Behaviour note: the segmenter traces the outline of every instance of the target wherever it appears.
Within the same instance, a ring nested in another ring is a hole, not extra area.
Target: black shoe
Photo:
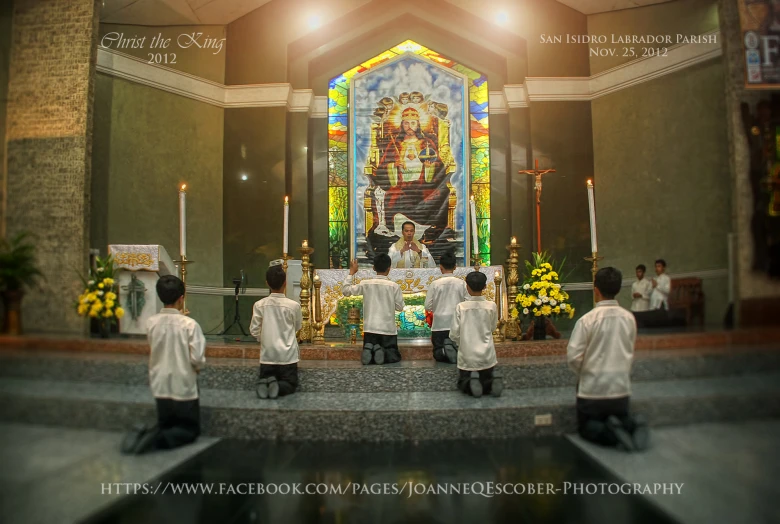
[[[643,451],[647,449],[649,444],[649,430],[646,418],[642,415],[633,415],[634,430],[631,436],[636,451]]]
[[[141,439],[151,428],[142,424],[136,424],[131,431],[126,434],[121,443],[120,450],[122,454],[133,454],[136,447]]]
[[[268,384],[269,378],[263,378],[259,379],[256,387],[256,391],[257,397],[261,399],[265,399],[269,398],[269,389]]]
[[[446,344],[444,347],[444,352],[449,363],[457,364],[457,349],[455,349],[454,345],[450,344]]]
[[[479,398],[483,395],[483,390],[482,385],[479,379],[479,373],[476,371],[472,371],[471,374],[469,384],[470,390],[472,394],[475,398]]]
[[[634,451],[635,449],[632,437],[626,430],[620,420],[615,416],[609,416],[606,421],[606,426],[608,430],[616,439],[618,448],[627,451]]]
[[[371,364],[373,356],[372,357],[372,352],[370,349],[366,349],[364,348],[362,352],[361,361],[362,365],[367,365]]]
[[[385,360],[385,353],[382,347],[378,345],[374,345],[374,356],[373,354],[375,364],[380,365],[384,364]]]
[[[139,455],[152,450],[155,449],[155,445],[157,441],[159,433],[159,431],[156,427],[152,428],[143,434],[132,451],[132,454]]]
[[[277,381],[276,377],[270,377],[268,380],[268,396],[270,399],[274,399],[278,398],[279,394],[279,385]]]
[[[494,397],[501,397],[504,387],[503,378],[501,375],[495,374],[492,383],[490,395]]]

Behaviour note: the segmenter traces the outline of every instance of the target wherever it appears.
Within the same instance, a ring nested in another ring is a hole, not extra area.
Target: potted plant
[[[533,253],[533,261],[526,261],[526,276],[520,292],[517,296],[513,315],[531,319],[532,323],[534,340],[544,340],[552,318],[565,315],[572,319],[575,312],[569,301],[569,296],[558,281],[563,268],[563,261],[559,266],[557,272],[550,261],[550,254],[546,253]]]
[[[111,326],[124,316],[124,309],[119,306],[118,295],[118,285],[114,278],[114,266],[113,257],[109,255],[104,258],[97,257],[95,267],[91,268],[87,278],[81,277],[85,287],[84,293],[80,294],[75,305],[77,313],[81,316],[91,318],[98,324],[100,333],[103,338],[109,338]]]
[[[11,239],[3,238],[0,242],[0,294],[2,298],[5,316],[2,333],[12,335],[22,335],[21,303],[26,289],[36,287],[43,275],[36,265],[35,256],[35,245],[29,240],[31,235],[23,231]]]

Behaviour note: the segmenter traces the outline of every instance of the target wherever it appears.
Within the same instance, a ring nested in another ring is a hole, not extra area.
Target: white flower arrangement
[[[550,301],[550,305],[554,307],[556,306],[557,302],[555,299],[551,299]]]

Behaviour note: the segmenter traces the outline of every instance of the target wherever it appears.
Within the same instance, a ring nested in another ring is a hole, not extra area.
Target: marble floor
[[[0,423],[0,521],[4,524],[48,524],[77,522],[120,499],[121,496],[115,488],[111,494],[102,487],[108,483],[140,483],[148,481],[179,465],[213,445],[219,439],[203,438],[193,445],[167,453],[156,453],[139,457],[124,456],[118,451],[122,433],[88,430],[80,430],[8,423]]]
[[[587,444],[576,436],[491,440],[384,443],[285,442],[205,439],[176,451],[136,457],[121,456],[117,449],[122,434],[90,430],[76,430],[17,424],[0,424],[0,523],[268,522],[439,522],[672,523],[767,523],[780,521],[780,489],[775,481],[780,475],[780,458],[776,452],[780,428],[778,419],[728,424],[702,424],[653,430],[651,448],[642,454],[628,454]],[[637,495],[575,494],[575,486],[597,486],[601,484],[652,486],[661,483],[682,485],[680,494]],[[151,486],[212,486],[212,493],[126,495],[104,489],[108,483],[146,483]],[[486,491],[489,482],[527,491],[522,494],[431,494],[426,489],[475,489],[480,483]],[[293,488],[318,490],[320,486],[346,490],[342,493],[296,494]],[[287,494],[258,494],[260,484],[266,489],[293,490]],[[540,486],[552,493],[530,495],[530,485]],[[380,492],[395,487],[404,491],[398,494]]]
[[[700,424],[659,429],[652,433],[652,445],[645,453],[631,455],[594,445],[576,436],[569,437],[573,443],[614,474],[627,482],[667,482],[684,483],[681,496],[650,496],[653,503],[685,524],[709,524],[717,522],[733,524],[780,523],[780,454],[777,447],[780,442],[780,420],[763,420],[726,424]]]

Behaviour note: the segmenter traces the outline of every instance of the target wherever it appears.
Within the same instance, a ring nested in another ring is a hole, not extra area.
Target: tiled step
[[[300,392],[358,393],[363,392],[454,391],[457,372],[455,366],[428,361],[409,361],[383,366],[365,366],[353,361],[301,361],[299,365]],[[148,357],[140,355],[46,352],[3,351],[0,355],[0,377],[146,386],[148,382]],[[672,379],[733,375],[780,370],[780,349],[746,347],[706,349],[637,351],[632,375],[633,381],[656,381]],[[509,389],[574,386],[576,382],[562,355],[545,357],[505,358],[499,360],[499,368]],[[254,391],[259,362],[245,359],[210,359],[199,377],[200,387],[209,389]]]
[[[575,430],[574,395],[569,386],[524,390],[507,390],[501,398],[484,397],[477,399],[453,392],[299,393],[272,401],[257,399],[251,391],[201,389],[202,424],[204,435],[242,438],[300,440],[425,440],[474,438],[506,438],[539,434],[564,434]],[[2,378],[0,382],[0,420],[108,430],[124,430],[136,422],[154,419],[154,405],[148,387]],[[652,426],[750,419],[780,416],[780,372],[740,376],[634,383],[632,410],[646,414]],[[552,426],[534,427],[535,415],[552,414]]]
[[[666,333],[642,333],[637,337],[636,350],[653,350],[710,347],[742,347],[750,345],[775,345],[780,347],[780,329],[764,328],[751,330]],[[0,352],[8,350],[36,350],[87,353],[149,354],[148,344],[144,338],[92,339],[74,337],[34,336],[14,337],[0,336]],[[534,356],[562,355],[566,353],[567,339],[554,340],[543,341],[508,341],[497,344],[496,349],[499,358],[516,358]],[[301,344],[301,360],[360,360],[361,345],[342,342],[330,342],[325,344]],[[206,351],[207,358],[242,358],[256,361],[259,357],[259,344],[252,342],[230,342],[222,340],[209,340]],[[403,360],[432,360],[432,353],[429,341],[423,340],[411,341],[400,339],[399,344]]]

